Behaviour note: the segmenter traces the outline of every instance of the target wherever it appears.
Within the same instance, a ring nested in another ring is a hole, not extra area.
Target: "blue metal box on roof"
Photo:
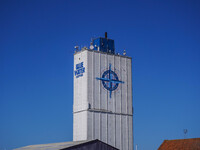
[[[94,50],[96,50],[108,53],[115,54],[114,40],[110,39],[107,38],[107,32],[105,35],[105,38],[99,37],[101,38],[93,39],[93,43],[92,41],[94,48]]]

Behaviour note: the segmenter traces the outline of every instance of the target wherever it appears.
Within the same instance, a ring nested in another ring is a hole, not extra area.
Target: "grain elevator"
[[[74,88],[73,115],[73,141],[90,140],[94,139],[98,139],[115,147],[121,150],[133,150],[133,118],[132,95],[132,58],[125,55],[116,54],[115,51],[114,40],[107,38],[107,32],[104,37],[93,39],[91,43],[90,48],[83,48],[79,51],[76,51],[74,55]]]

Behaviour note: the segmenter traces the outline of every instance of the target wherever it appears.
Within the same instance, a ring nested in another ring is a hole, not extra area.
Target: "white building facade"
[[[105,52],[94,50],[86,49],[82,49],[82,50],[74,54],[74,92],[73,115],[73,141],[87,140],[98,139],[115,147],[121,150],[133,150],[133,118],[132,95],[132,58],[125,56],[117,55],[113,53]]]

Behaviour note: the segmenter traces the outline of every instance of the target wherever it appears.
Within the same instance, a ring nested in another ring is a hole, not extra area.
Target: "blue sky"
[[[179,139],[184,137],[183,129],[188,129],[187,138],[193,138],[200,137],[200,24],[200,1],[196,0],[105,0],[98,1],[88,0],[66,0],[54,1],[50,0],[46,1],[32,0],[0,0],[0,47],[0,150],[11,149],[27,145],[58,142],[68,141],[72,141],[72,126],[73,120],[72,116],[73,94],[73,53],[75,45],[84,46],[89,46],[91,38],[95,37],[104,36],[104,32],[108,32],[108,37],[115,40],[116,51],[122,53],[125,48],[128,56],[133,57],[133,96],[134,118],[134,144],[138,144],[138,150],[152,150],[157,149],[164,139]]]

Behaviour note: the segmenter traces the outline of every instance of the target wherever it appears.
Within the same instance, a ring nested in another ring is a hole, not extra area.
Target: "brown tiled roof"
[[[164,141],[158,149],[159,150],[200,150],[200,138],[193,138],[191,139],[186,139],[170,140],[164,140]]]

